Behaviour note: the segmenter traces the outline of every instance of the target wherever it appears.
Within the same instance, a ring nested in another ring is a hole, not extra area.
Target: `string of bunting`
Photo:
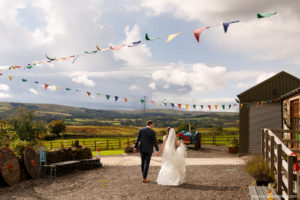
[[[94,55],[98,53],[110,50],[115,51],[117,51],[124,47],[126,47],[131,48],[139,45],[143,42],[147,41],[148,42],[158,40],[162,38],[163,37],[150,37],[147,32],[145,35],[145,39],[143,41],[141,40],[136,41],[128,43],[129,44],[120,44],[122,45],[112,47],[112,46],[105,48],[100,48],[97,44],[95,50],[87,51],[82,52],[84,53],[79,53],[68,56],[62,57],[60,58],[50,57],[46,54],[45,53],[46,60],[38,61],[34,61],[24,66],[20,65],[4,66],[0,66],[0,71],[16,69],[31,69],[39,65],[55,62],[62,61],[66,61],[72,59],[72,61],[73,65],[77,59],[85,55]],[[198,28],[193,31],[193,33],[197,43],[201,42],[200,41],[200,36],[204,31],[208,29],[213,28],[220,26],[223,26],[224,31],[225,35],[228,31],[230,25],[240,22],[240,20],[232,20],[234,21],[224,22],[220,25],[214,26],[207,26],[202,28]],[[183,32],[179,32],[177,33],[169,34],[166,39],[165,42],[167,43],[173,40],[177,37],[183,34]],[[272,12],[274,13],[264,13],[266,14],[257,13],[256,17],[259,19],[266,18],[270,17],[277,14],[277,12]],[[4,73],[0,73],[1,76]]]
[[[76,92],[81,92],[86,93],[87,96],[90,97],[94,95],[100,97],[100,96],[104,97],[107,101],[112,100],[114,100],[114,102],[121,102],[126,103],[130,101],[135,102],[139,102],[142,104],[146,103],[150,103],[159,107],[163,106],[167,108],[168,107],[189,110],[196,110],[196,109],[204,111],[226,111],[235,110],[236,106],[238,106],[238,104],[224,104],[220,105],[204,104],[200,105],[192,104],[186,104],[169,102],[165,100],[163,101],[149,100],[149,102],[145,101],[145,99],[141,99],[139,100],[135,98],[127,97],[122,97],[115,95],[108,94],[104,94],[99,92],[90,91],[81,89],[76,89],[68,87],[63,87],[56,85],[47,83],[43,83],[39,81],[33,81],[23,78],[20,79],[22,83],[35,83],[35,84],[40,86],[46,91],[50,89],[54,91]],[[11,82],[15,80],[14,76],[9,75],[8,77]]]

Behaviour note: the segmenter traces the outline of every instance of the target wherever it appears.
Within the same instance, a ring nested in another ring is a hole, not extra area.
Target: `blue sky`
[[[0,66],[19,65],[26,65],[31,62],[45,59],[45,54],[56,58],[82,53],[86,50],[95,50],[96,43],[102,48],[144,39],[145,32],[152,37],[160,36],[160,40],[146,42],[134,48],[125,47],[117,51],[107,51],[80,57],[73,65],[71,60],[40,65],[30,70],[3,70],[0,79],[0,101],[5,102],[49,103],[100,109],[139,109],[143,106],[138,100],[147,95],[147,108],[159,108],[148,101],[188,104],[196,104],[199,111],[202,104],[218,105],[235,103],[234,98],[240,93],[271,76],[283,70],[300,78],[300,37],[299,15],[300,5],[296,0],[283,1],[279,0],[258,1],[248,0],[191,0],[183,2],[179,0],[153,0],[149,1],[127,0],[47,1],[26,1],[2,0],[0,4]],[[193,35],[193,29],[201,28],[208,26],[220,25],[203,32],[200,37],[199,45]],[[268,13],[276,11],[277,15],[263,19],[256,19],[257,12]],[[238,20],[242,22],[230,25],[228,32],[224,34],[222,22]],[[168,43],[165,42],[167,35],[179,32],[184,33]],[[64,87],[83,90],[83,92],[65,92]],[[51,87],[46,90],[41,85],[32,82],[49,83]],[[105,93],[113,96],[108,102],[104,97]],[[114,102],[114,96],[120,96],[119,102]],[[21,83],[22,78],[28,79],[28,83]],[[9,81],[8,75],[14,76],[13,81]],[[92,91],[91,97],[87,96],[86,91]],[[56,92],[54,85],[62,87]],[[128,102],[124,103],[123,97],[128,97]],[[96,96],[100,92],[103,96]]]

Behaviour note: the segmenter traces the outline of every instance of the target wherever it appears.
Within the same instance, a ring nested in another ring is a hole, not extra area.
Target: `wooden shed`
[[[287,129],[300,130],[300,87],[281,96],[282,104],[282,125],[283,129]],[[286,133],[285,136],[286,139],[295,139],[300,140],[300,134],[292,134]],[[293,148],[299,149],[300,148],[300,144],[299,143],[295,143],[292,147]]]
[[[241,105],[242,104],[246,106],[241,106],[240,113],[240,118],[239,149],[240,155],[251,153],[259,153],[261,144],[261,128],[275,128],[282,129],[282,113],[280,97],[288,92],[292,91],[300,86],[300,79],[283,71],[249,89],[238,95],[239,100]],[[268,102],[258,106],[256,102],[264,102],[266,101]],[[278,99],[278,101],[274,101],[274,99]],[[272,103],[268,101],[273,100]]]

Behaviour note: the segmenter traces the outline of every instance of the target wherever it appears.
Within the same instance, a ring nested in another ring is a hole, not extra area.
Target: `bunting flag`
[[[224,22],[223,24],[224,32],[227,33],[228,28],[230,24],[239,22],[239,20],[235,20],[237,21]]]
[[[215,105],[215,110],[218,110],[218,105]]]
[[[158,37],[156,38],[150,38],[146,32],[145,37],[145,39],[148,41],[153,41],[161,38]]]
[[[45,90],[49,87],[49,84],[44,84]]]
[[[185,106],[187,110],[189,107],[189,105],[187,104]]]
[[[229,106],[229,110],[231,107],[231,103]]]
[[[108,101],[111,95],[106,95],[106,98]]]
[[[225,110],[225,105],[222,105],[223,110]]]
[[[99,96],[101,96],[103,94],[99,93],[95,93]]]
[[[259,102],[256,102],[256,107],[260,106],[259,105]]]
[[[84,53],[91,55],[92,55],[98,52],[97,50],[93,51],[89,51],[91,52],[85,51]]]
[[[139,101],[143,104],[144,102],[145,104],[145,100],[143,99]]]
[[[156,102],[152,100],[151,101],[152,104],[156,104]]]
[[[240,104],[240,109],[242,109],[243,105],[244,104]]]
[[[181,109],[181,104],[178,104],[178,108]]]
[[[66,91],[70,91],[72,89],[70,88],[66,88],[65,87]]]
[[[196,29],[194,31],[194,36],[198,43],[199,43],[200,38],[200,34],[205,30],[211,28],[208,26],[204,28]]]
[[[92,95],[91,94],[91,92],[87,91],[88,96]]]
[[[22,82],[27,82],[27,80],[26,79],[22,79]]]
[[[133,43],[127,46],[129,47],[134,47],[140,44],[141,44],[142,41],[138,41],[136,42],[131,42]]]
[[[9,80],[12,81],[13,77],[14,76],[9,76]]]
[[[33,83],[37,84],[40,82],[36,81]]]
[[[176,37],[182,34],[180,31],[179,33],[171,34],[170,34],[165,42],[169,42],[175,38]]]
[[[97,44],[96,47],[97,51],[101,51],[101,50]]]
[[[58,59],[55,58],[51,58],[46,55],[48,54],[45,54],[45,57],[50,61],[54,61]],[[28,66],[30,66],[29,63]]]
[[[165,102],[162,103],[166,106],[167,106],[167,103]]]
[[[59,86],[55,86],[57,91],[61,88]]]
[[[193,108],[196,109],[196,105],[193,105]]]
[[[257,18],[261,19],[259,18],[265,18],[270,17],[277,14],[277,12],[273,12],[275,13],[267,13],[263,14],[257,13]]]
[[[238,104],[234,104],[234,107],[238,106],[236,105]]]
[[[211,110],[211,105],[208,105],[209,110]]]
[[[261,101],[261,107],[264,103],[264,101]]]
[[[125,97],[124,98],[125,103],[126,103],[128,99]]]
[[[113,50],[118,50],[127,45],[123,44],[122,45],[114,47],[111,46],[110,48]]]
[[[74,64],[76,60],[80,57],[84,55],[85,54],[79,54],[75,56],[72,62],[72,64]]]
[[[171,107],[174,108],[175,104],[174,106],[174,103],[171,103]]]
[[[119,97],[117,96],[115,96],[115,101],[116,103]]]
[[[200,106],[203,111],[203,105]]]

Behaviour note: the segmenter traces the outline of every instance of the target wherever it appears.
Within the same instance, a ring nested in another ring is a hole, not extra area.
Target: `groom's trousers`
[[[141,152],[141,168],[143,176],[143,178],[147,178],[148,171],[149,167],[152,154],[153,153]]]

